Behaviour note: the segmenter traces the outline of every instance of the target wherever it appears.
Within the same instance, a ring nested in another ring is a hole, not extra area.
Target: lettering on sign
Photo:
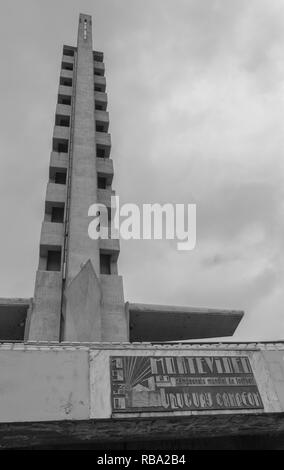
[[[123,413],[200,410],[218,410],[263,409],[263,405],[251,367],[249,358],[245,356],[228,357],[212,356],[190,356],[186,357],[174,356],[167,357],[125,356],[115,357],[110,357],[112,402],[113,413]]]

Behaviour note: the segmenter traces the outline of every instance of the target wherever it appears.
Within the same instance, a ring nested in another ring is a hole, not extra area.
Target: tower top
[[[92,16],[87,14],[81,13],[79,15],[79,22],[82,21],[86,20],[91,22],[92,20]]]
[[[78,32],[77,48],[80,44],[81,45],[87,46],[92,49],[92,17],[89,15],[85,15],[87,14],[80,13],[79,17]]]

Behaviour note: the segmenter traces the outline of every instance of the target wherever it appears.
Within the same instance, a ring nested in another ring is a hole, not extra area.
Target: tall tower
[[[107,239],[91,240],[88,235],[88,227],[90,220],[88,213],[89,207],[95,203],[104,203],[110,212],[111,203],[113,170],[113,163],[110,157],[111,139],[108,133],[109,121],[103,53],[93,50],[91,17],[80,13],[78,30],[77,47],[64,45],[63,51],[49,171],[49,181],[47,187],[44,219],[41,233],[39,263],[36,279],[33,305],[29,320],[28,340],[37,341],[76,341],[81,342],[104,341],[128,341],[128,323],[124,300],[122,279],[117,272],[117,260],[119,253],[119,240]]]
[[[107,222],[110,227],[113,165],[110,155],[112,141],[108,132],[109,122],[103,53],[92,49],[92,23],[90,15],[79,14],[77,47],[63,45],[63,52],[57,101],[44,216],[40,241],[39,263],[36,277],[34,297],[31,302],[23,299],[21,310],[21,322],[19,322],[19,302],[13,303],[15,314],[11,329],[11,313],[9,317],[10,326],[6,324],[6,308],[11,309],[11,300],[3,301],[4,323],[1,327],[1,304],[0,309],[0,335],[5,333],[5,339],[21,334],[26,341],[109,342],[128,342],[173,341],[232,335],[243,316],[243,312],[228,310],[128,303],[124,302],[122,277],[117,273],[117,261],[120,249],[119,240],[110,238],[110,231],[108,226],[109,239],[92,240],[87,232],[90,224],[89,209],[95,204],[104,204],[108,214]],[[18,323],[25,325],[18,331]]]

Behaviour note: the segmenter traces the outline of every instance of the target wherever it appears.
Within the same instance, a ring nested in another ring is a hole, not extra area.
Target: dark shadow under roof
[[[152,305],[128,303],[127,308],[129,315],[130,342],[149,342],[180,341],[194,339],[212,338],[229,336],[233,335],[244,314],[244,311],[185,307]]]
[[[18,340],[23,340],[24,336],[27,313],[31,303],[31,299],[15,298],[0,298],[0,341],[11,340],[11,341]]]

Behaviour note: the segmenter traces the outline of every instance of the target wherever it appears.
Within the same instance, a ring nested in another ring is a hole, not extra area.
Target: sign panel
[[[248,357],[244,356],[182,356],[157,356],[153,357],[145,356],[114,356],[110,357],[112,404],[113,413],[121,413],[187,411],[259,409],[263,409],[262,401],[253,374]]]

